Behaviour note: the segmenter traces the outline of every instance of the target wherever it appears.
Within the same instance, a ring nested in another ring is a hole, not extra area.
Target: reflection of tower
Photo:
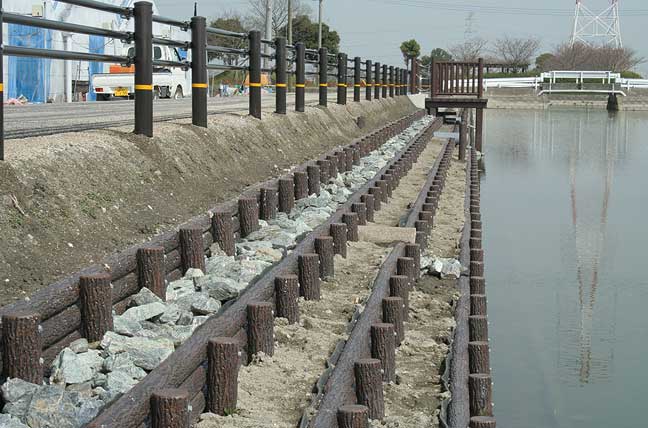
[[[606,134],[602,150],[604,158],[604,182],[600,208],[598,211],[595,204],[599,199],[592,195],[586,195],[580,198],[577,189],[577,170],[578,162],[584,149],[582,143],[582,120],[579,124],[577,142],[572,145],[569,156],[571,210],[576,252],[576,273],[578,285],[578,296],[579,318],[578,337],[579,353],[577,367],[580,384],[588,383],[592,379],[601,379],[606,377],[612,355],[597,357],[593,357],[593,335],[600,336],[600,332],[596,332],[595,322],[602,317],[596,310],[595,306],[600,279],[600,267],[605,241],[608,218],[608,210],[619,140],[622,140],[614,133],[618,129],[614,120],[607,120],[606,125]],[[614,330],[614,321],[610,327]]]
[[[623,47],[622,43],[619,14],[619,0],[610,0],[610,5],[601,14],[596,14],[584,5],[582,0],[576,0],[574,23],[570,42],[572,46],[576,43],[583,43],[587,45],[594,45],[601,41],[603,45],[611,46],[617,48]]]

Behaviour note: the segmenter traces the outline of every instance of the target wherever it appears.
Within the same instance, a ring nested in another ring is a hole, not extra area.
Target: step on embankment
[[[38,318],[24,318],[22,311],[18,318],[27,323],[18,324],[32,341],[17,341],[14,330],[3,336],[3,345],[11,351],[3,353],[7,373],[22,378],[43,372],[36,359],[26,359],[25,355],[39,356],[38,341],[43,339],[47,364],[55,357],[57,362],[53,380],[59,382],[67,376],[76,376],[72,389],[83,387],[77,398],[83,398],[83,418],[87,420],[103,406],[101,402],[114,400],[120,393],[110,388],[128,390],[178,346],[221,305],[212,292],[225,302],[216,319],[228,313],[241,314],[234,308],[242,300],[258,298],[268,291],[267,285],[286,268],[297,264],[297,253],[303,254],[306,248],[313,252],[313,235],[304,238],[275,265],[257,260],[255,272],[233,266],[243,286],[266,268],[266,272],[237,300],[231,301],[242,289],[229,277],[213,283],[197,269],[209,268],[209,260],[220,262],[228,260],[223,251],[236,250],[243,264],[250,260],[251,252],[262,252],[264,257],[283,257],[272,252],[276,245],[284,249],[294,247],[285,243],[310,229],[306,224],[300,233],[295,222],[277,210],[297,197],[295,213],[303,214],[313,207],[325,212],[326,198],[330,205],[351,208],[361,203],[345,188],[369,190],[364,174],[385,173],[395,158],[403,157],[406,138],[393,138],[384,145],[385,140],[400,133],[424,114],[417,112],[322,158],[302,167],[291,176],[289,191],[282,194],[281,185],[287,178],[255,188],[257,205],[246,195],[188,223],[179,232],[163,235],[150,245],[135,248],[117,256],[121,263],[111,265],[113,274],[120,269],[124,282],[114,278],[112,293],[96,292],[110,290],[110,278],[89,270],[79,284],[79,274],[38,294],[30,301],[2,308],[3,320],[15,316],[20,309],[38,311],[41,319],[49,318],[38,327]],[[117,315],[110,316],[110,294],[128,293],[124,285],[134,286],[129,295],[137,292],[139,286],[148,285],[133,297],[121,296],[115,307]],[[153,347],[148,339],[155,339],[155,330],[160,324],[175,325],[182,331],[169,332]],[[81,409],[69,407],[71,397],[65,397],[66,411],[60,418],[75,426],[79,423],[69,412],[81,413]],[[205,376],[198,360],[184,380],[190,384]],[[107,332],[100,345],[90,343],[91,351],[84,339],[75,339],[82,334],[93,341],[101,337],[99,332],[114,329],[122,334]],[[354,165],[366,166],[344,174],[348,182],[338,183],[339,179],[328,180],[339,172],[352,170]],[[164,293],[181,308],[166,307],[160,314]],[[62,388],[54,386],[36,391],[39,396],[49,393],[61,394]],[[330,211],[311,217],[314,227],[330,215]],[[187,357],[176,358],[184,364],[204,354],[204,349]],[[235,336],[240,318],[233,323],[223,321]],[[120,421],[120,426],[138,426],[131,417]],[[278,236],[252,238],[252,234],[280,232]],[[277,216],[266,223],[257,220],[259,215]],[[28,397],[8,397],[14,400],[33,398],[33,391],[27,388]],[[343,220],[342,216],[334,214],[325,223]],[[201,396],[199,384],[193,384],[196,400]],[[58,356],[55,348],[70,345]],[[168,364],[175,369],[184,370],[176,362]],[[265,240],[271,240],[273,245],[256,245]],[[174,281],[165,289],[164,280]],[[195,349],[190,342],[183,349]],[[205,266],[204,254],[211,256]],[[176,280],[186,272],[185,280]],[[81,296],[80,309],[75,302]],[[241,241],[240,234],[250,234]],[[13,384],[13,391],[21,386]],[[63,337],[56,342],[56,335]]]
[[[175,228],[198,212],[205,212],[214,205],[235,197],[251,185],[282,175],[297,165],[369,133],[417,110],[406,97],[354,103],[342,106],[332,104],[326,109],[307,107],[306,112],[264,116],[263,121],[238,115],[220,114],[209,116],[209,129],[191,126],[189,120],[156,124],[156,136],[150,139],[132,135],[132,127],[63,134],[7,141],[7,161],[0,163],[0,235],[4,244],[0,254],[1,306],[22,299],[78,270],[79,266],[99,264],[111,254]]]

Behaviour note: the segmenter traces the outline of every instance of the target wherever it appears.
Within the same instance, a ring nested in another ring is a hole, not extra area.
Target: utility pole
[[[319,21],[318,42],[318,48],[322,49],[322,30],[323,10],[323,0],[319,0]]]
[[[273,0],[266,0],[266,7],[265,38],[267,40],[272,40],[272,22],[273,4]],[[269,54],[270,45],[264,44],[264,53]],[[268,62],[267,56],[263,61],[264,65],[264,68],[267,68]]]
[[[287,41],[288,45],[293,45],[293,15],[292,4],[292,0],[288,0],[288,24]]]

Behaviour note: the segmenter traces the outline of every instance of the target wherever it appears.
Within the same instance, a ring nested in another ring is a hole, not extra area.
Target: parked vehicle
[[[119,65],[111,65],[109,73],[96,74],[92,76],[92,85],[98,101],[106,101],[112,98],[134,98],[135,90],[134,66],[126,67]],[[153,79],[154,93],[154,98],[169,98],[180,99],[190,95],[189,75],[187,71],[179,68],[154,67]],[[181,56],[176,48],[165,46],[153,45],[154,60],[181,62]],[[134,47],[129,47],[127,53],[129,57],[134,57]]]

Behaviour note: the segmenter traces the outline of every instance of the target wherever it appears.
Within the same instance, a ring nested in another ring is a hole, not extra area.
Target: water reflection
[[[648,317],[641,309],[647,300],[646,279],[633,269],[632,263],[648,234],[633,218],[648,207],[645,189],[636,188],[637,178],[647,179],[648,151],[640,142],[648,127],[648,115],[643,113],[624,113],[609,115],[603,111],[548,111],[488,111],[485,133],[485,164],[489,171],[482,188],[487,278],[489,282],[489,311],[492,325],[495,402],[499,422],[505,427],[631,427],[639,423],[643,408],[623,397],[625,391],[640,388],[648,379],[633,358],[647,350],[645,331],[637,334],[637,326],[645,327]]]

